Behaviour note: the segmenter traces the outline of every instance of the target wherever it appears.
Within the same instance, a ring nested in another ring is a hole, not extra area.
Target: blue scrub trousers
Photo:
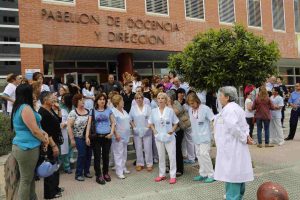
[[[232,183],[226,182],[225,184],[226,196],[226,200],[242,200],[245,192],[245,183]]]

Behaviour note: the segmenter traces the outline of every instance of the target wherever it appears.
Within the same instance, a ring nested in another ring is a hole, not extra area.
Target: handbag
[[[89,137],[91,141],[92,140],[96,138],[97,138],[96,128],[95,121],[95,109],[93,109],[92,111],[92,115],[91,126]]]

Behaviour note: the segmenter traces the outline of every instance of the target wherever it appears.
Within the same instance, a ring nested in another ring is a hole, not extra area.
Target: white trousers
[[[212,163],[210,155],[210,152],[211,144],[195,144],[196,149],[196,153],[198,160],[199,166],[200,166],[199,170],[199,174],[204,177],[206,177],[213,178],[214,174],[213,166]]]
[[[152,145],[153,159],[157,159],[158,160],[159,159],[158,155],[158,151],[156,146],[155,137],[153,133],[152,136]]]
[[[281,121],[281,119],[276,119],[272,118],[270,122],[269,132],[270,134],[270,138],[269,136],[270,143],[276,144],[283,143],[284,141],[284,137]]]
[[[175,137],[173,140],[167,143],[164,143],[156,140],[156,144],[158,152],[159,158],[159,176],[161,177],[166,176],[166,158],[165,149],[166,149],[168,154],[170,166],[170,172],[169,170],[170,178],[176,178],[176,169],[177,171],[176,164],[176,142]]]
[[[187,157],[188,160],[195,160],[195,145],[192,140],[192,135],[191,137],[192,129],[190,128],[186,129],[185,128],[184,135],[184,136],[182,144],[182,152],[184,157]]]
[[[114,139],[112,143],[114,159],[115,163],[116,172],[117,176],[123,175],[124,174],[124,170],[126,170],[126,164],[125,166],[127,159],[127,147],[128,143],[122,140],[118,142],[115,140]]]
[[[151,167],[153,166],[153,162],[152,143],[152,133],[151,135],[143,136],[145,137],[134,136],[134,142],[136,153],[137,160],[136,161],[136,166],[144,166],[145,161],[146,161],[146,165],[147,167]],[[145,160],[143,154],[143,150],[144,148],[145,158]]]

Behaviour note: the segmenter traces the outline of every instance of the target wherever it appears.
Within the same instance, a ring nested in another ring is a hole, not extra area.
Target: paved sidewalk
[[[112,176],[112,181],[103,186],[96,183],[94,178],[82,182],[74,181],[74,175],[61,174],[61,186],[66,188],[62,199],[72,199],[76,200],[89,199],[106,199],[151,200],[155,199],[164,200],[170,199],[175,200],[191,199],[206,200],[218,200],[222,199],[224,192],[224,183],[220,182],[216,182],[211,184],[206,184],[192,181],[193,176],[198,174],[198,165],[185,165],[185,173],[182,177],[178,178],[178,183],[174,185],[170,185],[167,180],[160,183],[155,183],[154,180],[158,173],[158,166],[155,164],[155,169],[151,174],[145,170],[140,172],[136,172],[131,160],[127,164],[132,172],[125,180],[120,180],[116,178],[113,171],[109,171]],[[264,148],[260,149],[255,146],[251,146],[251,153],[255,166],[255,180],[247,184],[246,189],[245,200],[252,200],[256,199],[256,192],[258,188],[263,182],[270,181],[277,182],[285,187],[289,194],[291,200],[300,200],[300,161],[299,157],[300,147],[300,136],[299,131],[294,141],[288,141],[285,145],[272,148]],[[37,185],[38,196],[42,198],[43,186],[42,181],[39,181]],[[215,155],[215,149],[214,147],[211,154]]]
[[[224,187],[224,183],[220,182],[215,182],[211,184],[206,184],[192,181],[193,176],[198,174],[198,165],[185,165],[185,172],[183,176],[178,178],[178,183],[174,185],[170,185],[167,180],[160,183],[155,183],[154,179],[158,174],[158,167],[156,164],[154,171],[150,173],[145,170],[138,172],[135,171],[132,161],[128,161],[127,165],[132,172],[125,180],[120,180],[116,178],[114,171],[109,170],[113,181],[103,186],[96,183],[94,178],[82,182],[74,181],[74,174],[69,175],[61,173],[60,186],[66,188],[61,200],[97,200],[101,199],[114,200],[119,200],[123,199],[130,200],[169,200],[167,199],[176,200],[190,199],[207,200],[221,200],[225,192]],[[246,184],[246,189],[245,200],[255,200],[258,187],[264,182],[269,181],[277,182],[285,187],[289,194],[290,200],[300,200],[300,131],[299,127],[294,140],[286,142],[283,146],[277,146],[273,148],[258,148],[254,145],[250,147],[251,155],[255,166],[254,170],[255,174],[255,181]],[[0,159],[0,197],[4,199],[3,190],[3,183],[4,179],[2,162],[6,159],[2,157]],[[36,188],[39,199],[43,199],[43,180],[37,182]],[[212,156],[214,156],[216,149],[212,147]],[[285,137],[288,133],[289,128],[285,128]],[[90,171],[94,173],[92,166]],[[285,122],[288,122],[288,118],[286,118]],[[288,127],[288,123],[284,125]]]

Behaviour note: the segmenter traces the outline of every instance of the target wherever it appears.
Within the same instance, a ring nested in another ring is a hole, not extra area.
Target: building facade
[[[18,7],[18,1],[12,0],[0,0],[0,78],[4,78],[9,73],[14,73],[19,74],[21,73],[20,52],[20,43],[19,30]]]
[[[300,34],[300,0],[23,0],[19,3],[19,18],[20,40],[12,41],[8,39],[10,43],[20,42],[21,74],[26,75],[39,70],[49,77],[64,77],[71,72],[78,81],[89,79],[96,79],[101,82],[106,81],[107,73],[113,73],[118,77],[126,71],[130,72],[137,71],[144,77],[165,74],[169,55],[181,51],[188,44],[197,33],[206,31],[211,28],[231,28],[234,23],[242,24],[256,34],[265,37],[267,41],[275,40],[279,45],[282,58],[278,64],[278,70],[284,77],[287,85],[293,85],[296,81],[300,81],[300,61],[299,56]],[[1,70],[8,66],[0,65]]]

